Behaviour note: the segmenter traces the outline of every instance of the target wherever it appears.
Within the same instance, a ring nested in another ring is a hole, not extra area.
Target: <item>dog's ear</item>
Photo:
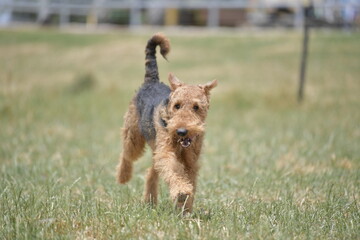
[[[179,87],[183,86],[184,84],[175,76],[171,73],[170,73],[168,78],[170,85],[171,90],[173,91]]]
[[[217,80],[213,80],[213,81],[207,83],[203,85],[199,85],[199,87],[203,89],[208,96],[210,92],[210,91],[217,86]]]

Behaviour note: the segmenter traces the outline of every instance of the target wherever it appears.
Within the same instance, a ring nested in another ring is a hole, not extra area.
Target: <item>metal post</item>
[[[298,102],[301,103],[304,97],[304,90],[305,80],[307,61],[308,50],[309,32],[309,15],[310,7],[308,6],[304,8],[305,13],[303,18],[305,18],[303,32],[303,37],[302,52],[300,70],[300,75],[298,93]]]

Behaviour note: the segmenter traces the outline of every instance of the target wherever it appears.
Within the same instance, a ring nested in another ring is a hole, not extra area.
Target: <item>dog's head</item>
[[[173,74],[169,74],[169,79],[171,91],[167,107],[167,128],[171,135],[175,143],[179,144],[184,148],[188,147],[196,140],[198,136],[202,136],[204,132],[205,121],[209,107],[210,95],[210,90],[217,86],[217,81],[214,80],[203,85],[192,86],[184,84],[177,78]]]

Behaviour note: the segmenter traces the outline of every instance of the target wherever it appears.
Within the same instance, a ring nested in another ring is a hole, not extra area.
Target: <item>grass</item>
[[[296,103],[296,94],[301,36],[295,32],[252,34],[227,33],[208,36],[199,34],[169,35],[173,49],[169,57],[169,62],[159,59],[160,76],[165,81],[168,72],[173,72],[185,82],[196,84],[217,78],[220,85],[214,90],[207,125],[207,132],[194,214],[181,218],[169,202],[166,184],[161,184],[160,204],[154,208],[141,203],[145,170],[150,164],[151,153],[147,151],[144,157],[136,163],[134,176],[129,184],[122,186],[116,184],[114,174],[120,151],[120,129],[123,115],[131,97],[142,81],[144,72],[144,46],[151,33],[135,34],[125,33],[75,34],[46,30],[0,30],[0,150],[1,175],[0,187],[0,239],[260,239],[360,239],[359,195],[360,191],[360,81],[360,50],[358,41],[360,34],[344,35],[339,32],[312,32],[305,100],[301,105]]]

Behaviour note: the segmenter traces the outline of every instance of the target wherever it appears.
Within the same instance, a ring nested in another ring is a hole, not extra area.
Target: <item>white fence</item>
[[[23,12],[36,14],[38,22],[41,22],[51,14],[58,14],[60,25],[67,25],[70,21],[70,15],[87,16],[91,15],[96,23],[100,14],[107,11],[124,9],[129,11],[129,23],[130,27],[135,27],[142,24],[141,13],[143,10],[156,9],[200,9],[207,10],[207,19],[206,23],[208,27],[219,27],[220,9],[257,9],[255,10],[278,8],[279,4],[271,4],[269,1],[227,0],[136,0],[0,0],[0,25],[12,24],[12,12]],[[337,18],[340,13],[343,17],[345,22],[347,16],[350,20],[355,21],[360,8],[360,1],[348,1],[330,0],[314,6],[317,11],[321,12],[322,15],[331,21]],[[280,6],[294,10],[293,25],[300,28],[303,24],[303,6],[300,0],[286,1]]]

